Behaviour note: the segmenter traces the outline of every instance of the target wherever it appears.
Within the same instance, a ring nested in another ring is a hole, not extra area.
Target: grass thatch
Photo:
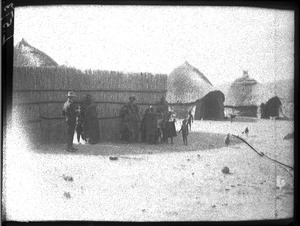
[[[58,64],[49,56],[43,52],[34,47],[29,44],[23,39],[14,47],[14,66],[30,66],[43,67],[47,67],[58,66]]]
[[[212,85],[208,79],[197,69],[191,65],[187,62],[186,62],[173,70],[168,77],[167,91],[167,101],[170,103],[177,103],[175,102],[184,103],[190,103],[202,98],[204,96],[210,91],[212,91]]]
[[[243,77],[236,79],[231,85],[229,89],[225,94],[225,101],[224,105],[227,106],[232,106],[236,107],[241,106],[257,106],[264,102],[265,102],[272,97],[272,93],[268,90],[267,90],[260,84],[255,80],[251,78],[248,77],[250,76],[243,76]]]

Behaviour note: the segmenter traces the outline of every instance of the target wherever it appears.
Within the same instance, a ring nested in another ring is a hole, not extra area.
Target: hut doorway
[[[277,96],[275,96],[268,100],[266,104],[262,103],[261,106],[261,118],[263,118],[278,117],[280,115],[280,111],[281,111],[282,104],[279,97]]]
[[[202,120],[200,119],[207,120],[215,120],[224,119],[224,105],[225,97],[224,95],[221,91],[217,90],[216,91],[212,91],[199,100],[198,100],[196,104],[195,119],[198,120]]]

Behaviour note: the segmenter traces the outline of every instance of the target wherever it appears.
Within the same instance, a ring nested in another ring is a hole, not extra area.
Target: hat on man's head
[[[74,91],[69,91],[67,96],[69,97],[73,96],[74,98],[76,95]]]
[[[129,100],[136,100],[136,97],[135,96],[131,96],[130,95]]]

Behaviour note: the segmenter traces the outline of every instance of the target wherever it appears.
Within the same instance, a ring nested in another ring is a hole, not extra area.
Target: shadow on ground
[[[36,152],[46,154],[60,154],[83,155],[100,155],[104,156],[115,155],[147,154],[171,153],[174,152],[185,152],[205,150],[218,149],[226,146],[224,142],[226,134],[215,133],[201,132],[191,132],[188,137],[188,146],[183,145],[181,134],[177,135],[174,139],[174,144],[170,144],[170,138],[168,144],[151,144],[135,143],[131,144],[127,143],[101,143],[93,145],[83,144],[74,145],[78,150],[73,153],[66,152],[64,149],[64,145],[43,145],[33,150]],[[229,146],[231,146],[242,142],[235,138],[231,137],[231,141]]]

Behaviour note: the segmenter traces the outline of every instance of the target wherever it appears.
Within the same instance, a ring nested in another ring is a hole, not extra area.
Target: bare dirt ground
[[[232,137],[229,147],[224,144],[225,133],[231,133],[242,136],[259,151],[288,165],[294,166],[293,140],[282,140],[285,135],[293,131],[293,121],[283,121],[237,118],[233,123],[226,121],[195,121],[188,139],[189,145],[184,147],[180,134],[174,140],[174,144],[162,144],[158,145],[103,143],[95,145],[74,144],[79,150],[75,153],[66,153],[62,145],[48,145],[32,148],[24,139],[21,128],[12,130],[7,139],[3,161],[4,161],[4,201],[7,220],[65,220],[130,221],[168,221],[253,220],[287,218],[293,216],[294,184],[294,172],[287,170],[264,157],[260,157],[244,143]],[[250,129],[249,136],[241,135],[246,126]],[[221,173],[224,166],[230,167],[230,174]],[[108,159],[111,155],[120,157],[115,161]],[[179,130],[179,122],[176,129]]]

